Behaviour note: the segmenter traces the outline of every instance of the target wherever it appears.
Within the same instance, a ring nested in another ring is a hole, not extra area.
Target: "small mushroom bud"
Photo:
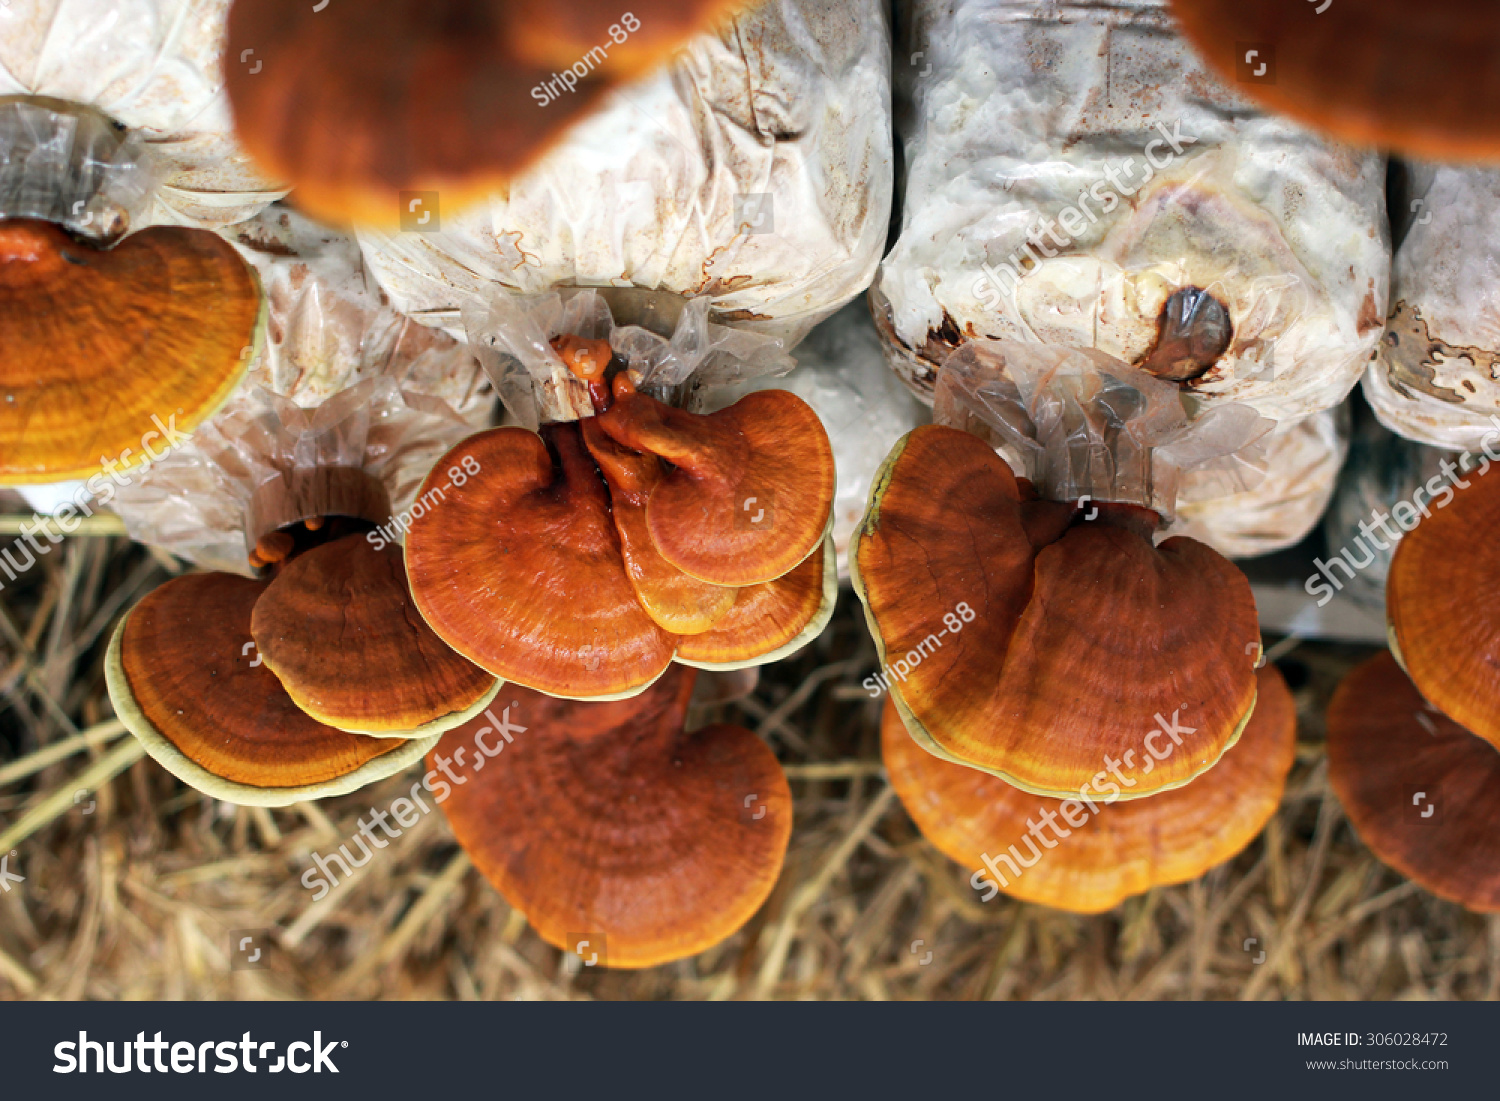
[[[262,563],[272,565],[284,561],[294,549],[296,539],[287,531],[274,531],[261,536],[257,541],[254,554]]]

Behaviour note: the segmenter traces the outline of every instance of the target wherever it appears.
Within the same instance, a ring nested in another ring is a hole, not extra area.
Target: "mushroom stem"
[[[586,384],[594,414],[605,412],[612,403],[612,393],[607,378],[607,372],[613,360],[613,351],[607,341],[580,337],[572,334],[562,334],[551,341],[552,346],[569,370]]]
[[[1080,501],[1077,506],[1079,510],[1075,515],[1075,523],[1086,523],[1091,522],[1087,512],[1083,511],[1086,505],[1090,511],[1098,510],[1093,520],[1127,530],[1150,542],[1163,522],[1160,516],[1155,510],[1138,505],[1121,502],[1106,502]]]
[[[620,401],[600,423],[606,433],[619,444],[632,450],[650,453],[701,480],[717,487],[733,487],[748,463],[748,447],[741,432],[715,424],[707,419],[659,402],[649,396],[621,388],[615,392]]]

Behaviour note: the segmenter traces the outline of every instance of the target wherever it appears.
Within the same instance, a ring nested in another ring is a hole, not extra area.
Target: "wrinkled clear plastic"
[[[286,193],[286,188],[264,178],[237,144],[223,87],[222,67],[231,63],[254,68],[257,57],[230,59],[222,57],[229,0],[5,0],[0,3],[0,96],[46,97],[92,107],[137,135],[157,156],[162,175],[143,223],[179,224],[215,228],[243,220]]]
[[[769,0],[750,6],[721,31],[693,37],[666,70],[612,92],[535,165],[479,207],[461,211],[442,205],[434,232],[381,233],[361,228],[360,240],[382,284],[402,311],[456,333],[466,299],[485,301],[501,294],[539,294],[561,286],[640,287],[690,298],[706,297],[716,321],[783,338],[789,348],[816,324],[867,287],[886,243],[893,186],[888,13],[882,0]]]
[[[304,407],[254,384],[240,389],[220,413],[193,433],[191,441],[143,471],[129,472],[131,484],[119,490],[113,504],[134,540],[162,547],[203,567],[251,575],[246,553],[260,533],[247,530],[247,515],[257,491],[276,480],[319,467],[354,467],[381,482],[395,514],[410,508],[426,475],[442,454],[473,431],[470,425],[436,399],[413,401],[389,377],[369,378],[312,407]]]
[[[488,425],[494,399],[472,349],[395,311],[367,269],[355,239],[323,226],[280,204],[224,232],[258,272],[268,308],[266,338],[250,367],[252,381],[304,407],[317,406],[369,377],[390,377],[409,394],[433,397],[468,420],[476,429]]]
[[[0,217],[41,219],[60,224],[76,234],[108,244],[144,222],[152,202],[158,171],[153,157],[139,134],[122,131],[97,111],[76,105],[44,103],[25,99],[0,99]]]
[[[1348,447],[1348,406],[1342,405],[1296,422],[1280,424],[1264,442],[1265,479],[1248,490],[1219,496],[1207,496],[1197,484],[1197,474],[1191,471],[1185,478],[1178,519],[1167,534],[1189,536],[1207,544],[1228,558],[1249,558],[1273,553],[1298,545],[1317,525],[1332,499]]]
[[[934,409],[934,422],[962,429],[985,439],[1047,499],[1126,503],[1151,508],[1168,521],[1174,519],[1187,472],[1194,472],[1193,491],[1211,497],[1251,490],[1266,474],[1263,441],[1275,424],[1246,406],[1226,404],[1190,419],[1178,388],[1094,350],[1004,341],[973,341],[951,354],[938,373]]]
[[[530,296],[498,296],[487,304],[471,304],[463,316],[471,347],[476,350],[504,404],[517,423],[535,430],[540,424],[577,419],[594,413],[585,385],[567,367],[550,345],[551,338],[566,334],[608,341],[638,389],[671,404],[696,409],[698,393],[705,388],[728,385],[765,374],[783,374],[795,366],[779,338],[736,330],[709,321],[709,302],[704,298],[685,300],[673,296],[630,289],[612,290],[581,289]]]
[[[1295,421],[1341,402],[1359,378],[1386,316],[1390,264],[1382,160],[1377,154],[1333,143],[1282,119],[1265,115],[1207,71],[1173,29],[1166,1],[1036,3],[1031,0],[900,0],[907,38],[897,49],[897,76],[912,92],[909,111],[897,112],[908,166],[901,234],[883,264],[872,295],[893,369],[929,401],[938,366],[961,341],[990,338],[1087,347],[1136,366],[1159,363],[1205,404],[1243,403],[1278,421]]]

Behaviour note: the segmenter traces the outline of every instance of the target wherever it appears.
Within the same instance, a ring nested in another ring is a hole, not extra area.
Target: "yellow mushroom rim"
[[[128,618],[122,619],[111,639],[105,658],[106,683],[118,718],[142,744],[148,755],[171,774],[206,795],[234,804],[274,808],[347,794],[416,765],[440,741],[441,734],[401,741],[391,740],[391,751],[380,754],[341,776],[311,783],[281,787],[261,787],[233,781],[212,772],[187,755],[155,727],[135,701],[121,656],[121,641]]]

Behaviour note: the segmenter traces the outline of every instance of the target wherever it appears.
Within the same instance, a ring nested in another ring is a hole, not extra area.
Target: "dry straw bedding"
[[[589,970],[543,942],[472,868],[439,815],[427,817],[320,902],[299,881],[312,851],[328,852],[357,829],[356,820],[411,785],[403,775],[354,795],[282,810],[238,808],[199,796],[143,757],[112,720],[101,669],[103,645],[119,613],[183,566],[173,559],[109,537],[70,539],[0,594],[0,664],[6,707],[0,714],[0,852],[26,880],[0,896],[0,998],[799,999],[1489,999],[1500,993],[1500,924],[1434,898],[1380,864],[1354,835],[1327,786],[1321,715],[1334,685],[1368,650],[1309,643],[1294,645],[1281,660],[1299,704],[1299,755],[1281,808],[1264,833],[1235,860],[1191,884],[1153,891],[1098,917],[1079,917],[999,897],[981,904],[968,876],[923,841],[885,783],[878,759],[879,704],[859,684],[875,667],[875,653],[848,592],[830,629],[806,651],[765,671],[753,696],[703,717],[744,723],[768,739],[789,771],[797,819],[784,875],[769,901],[742,932],[694,959],[639,972]],[[274,929],[262,969],[231,968],[230,931]]]

